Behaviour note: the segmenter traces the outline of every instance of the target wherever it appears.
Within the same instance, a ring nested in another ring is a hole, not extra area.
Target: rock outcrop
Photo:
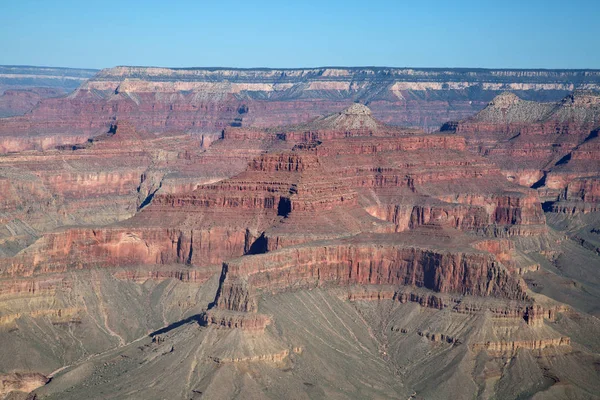
[[[517,341],[474,343],[471,348],[475,351],[485,350],[492,353],[514,354],[517,350],[522,349],[539,350],[549,348],[565,346],[570,346],[570,337],[560,337],[558,338],[546,339],[525,341],[527,340]]]
[[[0,374],[0,395],[6,396],[12,392],[21,392],[26,394],[47,383],[50,380],[45,376],[38,373],[12,373],[10,374]]]
[[[21,116],[31,111],[43,99],[58,97],[71,92],[95,74],[98,70],[67,68],[37,67],[23,66],[0,66],[0,118]],[[28,134],[33,132],[24,132]]]
[[[548,208],[564,212],[591,212],[597,209],[597,201],[595,193],[595,180],[600,170],[600,145],[597,137],[600,126],[600,97],[596,92],[586,91],[576,91],[556,103],[540,103],[523,100],[511,93],[505,93],[497,97],[483,110],[475,116],[457,123],[447,123],[441,131],[452,131],[464,137],[470,149],[477,152],[496,164],[508,178],[522,185],[538,188],[541,198],[549,203]]]
[[[203,183],[212,182],[228,177],[244,169],[248,158],[260,152],[262,144],[246,144],[232,150],[226,146],[216,146],[209,149],[213,137],[176,134],[157,136],[138,132],[126,121],[119,121],[106,133],[73,145],[63,145],[47,151],[34,151],[3,156],[0,161],[0,254],[11,255],[21,250],[42,234],[62,226],[87,225],[102,226],[131,217],[150,202],[158,190],[165,193],[173,193],[191,190]]]
[[[229,126],[268,127],[302,123],[348,106],[357,101],[369,104],[377,118],[389,124],[435,130],[445,121],[462,119],[481,109],[495,95],[504,90],[510,90],[533,99],[559,98],[575,89],[598,89],[600,84],[599,71],[546,71],[434,69],[360,68],[324,68],[283,70],[185,69],[117,67],[101,71],[68,96],[42,100],[28,115],[0,120],[0,152],[12,152],[65,144],[72,144],[107,130],[115,120],[128,119],[141,131],[152,133],[170,131],[216,133]],[[81,82],[89,76],[89,71],[66,70],[62,71],[40,69],[28,75],[50,78],[59,75],[74,82]],[[331,123],[343,124],[342,116],[329,119]],[[27,142],[18,141],[24,134],[30,137]],[[8,67],[4,67],[7,76],[15,73]],[[0,84],[3,75],[0,67]]]
[[[218,306],[228,310],[249,312],[258,310],[254,297],[260,291],[274,292],[332,285],[402,285],[427,288],[435,292],[480,296],[493,296],[502,298],[523,300],[527,298],[524,284],[491,255],[474,249],[452,252],[452,248],[465,248],[466,242],[457,242],[448,233],[440,234],[426,230],[412,232],[408,234],[382,234],[356,237],[344,240],[328,241],[289,247],[262,255],[248,256],[226,263],[223,268],[225,275],[218,294]],[[435,242],[438,246],[430,246],[427,242]]]
[[[45,98],[56,97],[62,95],[63,93],[60,89],[56,89],[40,87],[32,87],[34,88],[20,89],[9,89],[0,94],[0,118],[22,115],[33,109],[41,100]]]
[[[407,336],[424,343],[503,353],[565,344],[569,341],[543,342],[558,337],[546,324],[564,310],[534,293],[526,285],[524,276],[541,264],[520,251],[511,239],[535,241],[546,235],[545,218],[537,191],[507,180],[499,167],[483,156],[469,151],[470,141],[460,134],[434,133],[384,125],[365,105],[355,104],[343,111],[302,124],[268,129],[228,126],[218,138],[187,134],[151,134],[121,119],[104,133],[85,141],[44,152],[26,152],[2,156],[6,172],[0,182],[5,218],[7,249],[0,261],[0,300],[5,306],[0,314],[0,332],[33,329],[25,321],[43,319],[49,328],[81,326],[104,340],[100,350],[122,345],[150,331],[155,339],[148,357],[174,357],[180,355],[169,334],[184,325],[193,325],[198,331],[188,330],[190,337],[207,335],[209,351],[201,357],[225,368],[264,362],[276,364],[290,363],[304,344],[273,339],[294,324],[310,322],[310,318],[268,306],[275,299],[329,290],[346,308],[386,302],[377,313],[348,318],[330,309],[328,318],[320,307],[332,307],[330,303],[311,302],[330,326],[360,324],[392,309],[416,307],[415,314],[445,313],[452,322],[448,327],[424,326],[407,330]],[[86,222],[70,227],[52,207],[90,214]],[[23,192],[47,201],[44,206],[23,212]],[[112,222],[103,218],[107,201],[124,207]],[[17,227],[32,229],[29,239],[18,242],[9,232]],[[570,196],[595,196],[595,189],[584,184],[580,190],[573,186]],[[132,96],[138,82],[128,83],[118,90]],[[384,364],[386,357],[381,347],[375,362]],[[151,332],[158,320],[164,328]],[[473,343],[489,343],[489,347],[476,347]],[[17,170],[30,171],[19,178]]]
[[[195,156],[189,161],[178,151],[160,161],[177,172],[193,162],[194,169],[183,169],[188,173],[204,174],[215,166],[206,163],[217,157],[233,157],[225,151],[256,141],[267,153],[247,161],[246,170],[228,179],[196,186],[192,191],[169,190],[168,179],[163,179],[160,191],[147,189],[152,193],[141,212],[129,220],[106,228],[69,229],[49,234],[12,260],[4,274],[24,274],[25,265],[40,266],[46,271],[63,271],[71,266],[76,268],[140,263],[152,264],[187,263],[197,265],[210,265],[251,252],[272,250],[294,244],[367,232],[398,232],[424,225],[433,225],[480,232],[508,229],[513,234],[535,233],[544,226],[543,212],[534,191],[506,182],[498,169],[466,151],[464,139],[455,135],[433,135],[392,128],[376,123],[366,132],[361,121],[370,116],[362,105],[342,113],[345,123],[338,131],[326,126],[321,134],[319,122],[310,129],[319,139],[303,137],[296,128],[265,132],[250,139],[245,135],[227,135],[206,152]],[[140,172],[131,176],[132,187],[137,176],[141,176],[140,191],[149,174]],[[120,135],[116,134],[99,142],[109,144]]]

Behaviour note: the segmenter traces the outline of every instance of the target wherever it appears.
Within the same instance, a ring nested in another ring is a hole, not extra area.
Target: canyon
[[[56,89],[60,82],[65,95],[38,100],[39,94],[0,90],[0,115],[15,117],[0,120],[0,152],[53,148],[56,144],[78,144],[83,136],[91,137],[107,131],[116,120],[128,119],[141,131],[152,133],[171,131],[216,134],[227,126],[270,127],[301,123],[317,117],[339,111],[356,101],[369,105],[377,119],[389,124],[435,131],[445,122],[465,118],[479,111],[495,96],[507,90],[533,101],[557,101],[574,90],[592,90],[600,88],[600,72],[595,70],[490,70],[468,69],[358,68],[254,69],[195,68],[181,69],[132,67],[117,67],[102,70],[92,76],[94,70],[55,69],[27,67],[0,67],[0,83],[12,88],[42,85]]]
[[[69,94],[41,99],[25,114],[0,119],[0,364],[0,394],[10,399],[145,398],[387,398],[444,399],[451,392],[455,398],[598,398],[600,352],[600,209],[600,104],[598,71],[335,68],[276,70],[183,69],[118,67],[100,71]]]
[[[62,96],[74,90],[87,80],[97,73],[97,70],[89,69],[61,68],[22,66],[0,66],[0,118],[23,115],[35,108],[42,99]]]
[[[499,166],[506,177],[522,185],[534,187],[538,190],[541,199],[556,210],[571,213],[577,211],[589,212],[596,211],[598,178],[600,170],[598,128],[600,124],[600,94],[588,91],[576,91],[557,102],[540,103],[523,100],[511,93],[505,93],[497,97],[483,110],[475,116],[459,122],[445,124],[440,131],[453,132],[464,137],[472,151],[479,153]]]

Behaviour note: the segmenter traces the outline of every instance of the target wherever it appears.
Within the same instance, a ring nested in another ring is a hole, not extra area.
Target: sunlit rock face
[[[542,198],[549,203],[548,207],[561,212],[592,212],[598,210],[596,193],[598,176],[600,169],[600,157],[598,133],[600,126],[600,95],[593,91],[577,91],[556,102],[541,103],[523,100],[511,93],[504,93],[497,97],[476,115],[456,123],[448,123],[441,130],[445,132],[453,132],[464,137],[470,150],[477,152],[500,167],[505,177],[522,185],[536,187]]]
[[[497,94],[509,90],[531,100],[558,99],[575,89],[598,89],[600,77],[595,71],[532,71],[404,69],[386,68],[326,68],[279,70],[257,69],[179,69],[132,67],[116,67],[101,71],[86,82],[82,76],[89,77],[81,72],[72,80],[82,84],[67,96],[36,101],[21,95],[6,108],[26,109],[26,103],[35,108],[25,115],[0,121],[0,151],[6,152],[30,149],[47,149],[59,144],[73,144],[83,137],[105,132],[116,119],[129,119],[140,131],[155,132],[175,131],[194,132],[217,132],[228,126],[269,127],[300,123],[340,110],[356,102],[368,104],[376,118],[388,124],[419,128],[429,131],[437,130],[444,122],[465,118],[480,110]],[[8,101],[15,96],[8,93]]]
[[[52,144],[52,150],[19,152],[1,156],[4,223],[0,277],[0,340],[0,368],[9,391],[32,391],[38,398],[127,397],[153,398],[168,393],[177,398],[235,397],[232,386],[255,398],[300,393],[300,397],[405,397],[442,398],[449,392],[469,399],[473,393],[496,393],[498,398],[556,390],[552,376],[579,395],[597,389],[594,265],[598,256],[547,226],[540,195],[564,188],[561,199],[592,204],[598,192],[593,177],[556,180],[557,184],[531,188],[505,178],[507,170],[478,148],[458,123],[451,132],[432,132],[383,124],[368,105],[353,103],[331,114],[283,126],[263,128],[231,123],[216,134],[145,129],[141,119],[119,119],[100,134],[73,144]],[[162,86],[142,75],[124,80],[114,94],[144,103],[136,90],[194,90],[195,81]],[[501,125],[502,110],[520,107],[520,98],[507,94],[494,101],[482,115]],[[558,166],[596,159],[593,134]],[[569,275],[575,267],[590,273],[589,290]],[[235,116],[250,114],[251,106],[231,109]],[[437,379],[452,370],[452,379]]]

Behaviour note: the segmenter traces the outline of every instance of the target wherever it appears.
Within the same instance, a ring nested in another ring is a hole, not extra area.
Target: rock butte
[[[225,123],[229,114],[244,121],[255,105],[250,95],[252,71],[143,69],[119,68],[103,71],[67,98],[46,100],[29,116],[2,120],[2,127],[30,132],[50,107],[56,107],[76,133],[66,138],[51,133],[64,122],[51,121],[35,135],[22,135],[0,158],[2,225],[0,248],[0,319],[2,391],[34,391],[35,398],[128,397],[235,397],[232,386],[251,397],[287,397],[293,392],[308,397],[403,397],[442,398],[450,392],[469,398],[475,393],[495,393],[498,399],[548,393],[564,398],[598,393],[598,284],[594,232],[600,194],[598,180],[600,102],[593,92],[576,92],[557,103],[537,103],[502,93],[474,117],[446,125],[437,133],[385,125],[367,105],[357,103],[325,117],[279,120],[294,123],[276,128]],[[202,100],[197,115],[215,117],[206,124],[224,129],[218,134],[183,133],[192,121],[188,108],[170,124],[163,116],[192,105],[188,97],[210,92],[217,97]],[[293,87],[297,76],[309,75],[315,87],[343,84],[348,70],[288,70],[289,79],[276,84]],[[142,109],[168,93],[161,103],[169,113],[146,121]],[[84,128],[71,118],[73,110],[85,110],[99,116]],[[118,114],[101,109],[112,95]],[[224,115],[219,101],[237,93]],[[261,79],[274,79],[276,71],[261,72]],[[582,284],[576,270],[590,274]],[[391,74],[415,74],[418,70],[403,70]],[[219,79],[232,78],[227,86]]]
[[[569,213],[576,211],[590,212],[597,211],[600,168],[600,142],[598,138],[600,123],[600,94],[588,91],[576,91],[556,103],[540,103],[522,100],[512,93],[505,93],[497,97],[485,108],[475,116],[456,123],[449,123],[442,127],[442,132],[452,131],[465,138],[470,149],[482,155],[499,166],[506,177],[520,184],[537,188],[543,201],[556,210]]]

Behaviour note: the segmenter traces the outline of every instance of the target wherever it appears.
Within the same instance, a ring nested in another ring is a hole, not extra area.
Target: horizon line
[[[97,68],[38,65],[14,64],[0,64],[0,67],[13,68],[47,68],[52,69],[100,71],[116,68],[159,68],[175,70],[232,70],[247,71],[258,70],[267,71],[272,70],[293,71],[308,70],[331,69],[346,69],[351,70],[364,69],[383,70],[387,69],[392,70],[418,70],[441,71],[451,70],[466,71],[554,71],[577,72],[600,72],[600,68],[558,68],[542,67],[536,68],[492,67],[417,67],[377,66],[373,65],[357,66],[332,66],[300,67],[238,67],[216,66],[209,67],[205,66],[201,67],[197,66],[179,67],[174,67],[150,65],[117,65],[109,67]]]

